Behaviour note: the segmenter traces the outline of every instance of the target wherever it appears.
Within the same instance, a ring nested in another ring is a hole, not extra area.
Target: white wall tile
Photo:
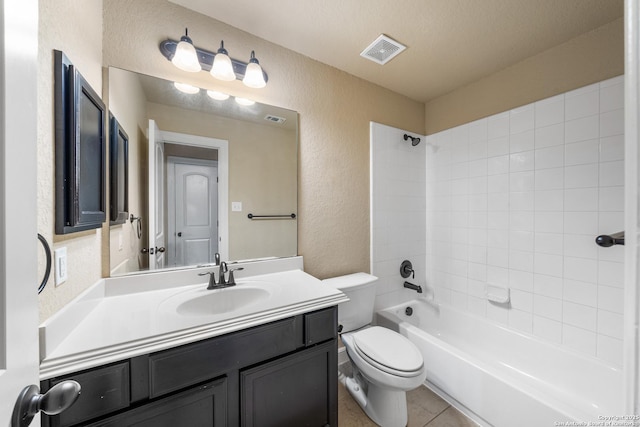
[[[563,323],[584,329],[594,332],[596,331],[597,323],[597,311],[595,308],[573,303],[568,301],[563,301]]]
[[[534,297],[534,305],[533,309],[535,315],[558,321],[562,321],[562,300],[535,294]]]
[[[611,312],[604,310],[598,310],[597,315],[597,327],[598,333],[612,337],[612,338],[623,339],[623,323],[624,319],[622,314]]]
[[[496,138],[492,138],[487,141],[487,157],[492,157],[504,155],[509,153],[509,140],[508,136],[503,136]]]
[[[541,169],[535,171],[535,190],[546,190],[563,189],[565,179],[564,175],[566,169],[558,167],[559,168]]]
[[[624,132],[624,109],[618,109],[611,111],[605,112],[600,115],[600,137],[605,137],[617,135],[622,135]]]
[[[534,104],[530,104],[525,106],[514,109],[510,111],[510,134],[517,134],[534,128]]]
[[[558,321],[539,316],[534,315],[533,320],[533,334],[541,338],[554,343],[560,344],[562,340],[562,323]]]
[[[585,117],[578,119],[565,122],[565,143],[567,144],[597,138],[599,137],[599,115],[592,115],[594,116]]]
[[[562,341],[564,345],[586,354],[596,356],[596,334],[593,332],[566,324],[563,324],[563,328],[562,335],[563,339]]]
[[[564,187],[572,189],[575,188],[580,188],[597,187],[599,182],[599,167],[598,163],[592,163],[590,164],[583,164],[575,166],[568,166],[564,168],[565,173],[564,180]]]
[[[565,97],[565,120],[568,121],[580,118],[596,115],[599,113],[599,98],[600,92],[598,86],[594,86],[593,90],[585,91],[574,95],[568,92]]]
[[[509,135],[509,127],[510,113],[508,112],[497,114],[488,118],[488,139],[489,139],[507,136]]]
[[[597,163],[599,160],[599,139],[589,139],[589,140],[573,143],[567,143],[565,146],[565,165],[567,166],[592,163]]]
[[[438,284],[433,287],[438,302],[455,306],[499,322],[512,329],[528,333],[619,366],[622,362],[623,274],[624,247],[600,248],[592,241],[596,235],[614,233],[624,229],[624,153],[623,116],[624,78],[617,77],[474,122],[428,137],[440,149],[427,151],[425,176],[428,180],[427,225],[426,276]],[[404,249],[396,238],[414,239],[406,245],[419,253],[420,239],[413,238],[406,224],[413,218],[396,213],[372,219],[374,234],[379,233],[380,245],[372,245],[372,252],[386,254],[388,271]],[[397,179],[410,181],[415,171],[403,166],[402,152],[382,155],[375,167],[387,169],[372,179],[373,185],[392,193]],[[486,301],[483,291],[486,283],[511,287],[511,306],[492,304]],[[399,199],[388,196],[373,204],[383,210],[389,203],[406,204],[415,210],[421,203],[406,200],[417,187],[406,186]],[[390,167],[385,156],[393,160]]]
[[[600,113],[624,108],[624,80],[610,84],[600,84]]]
[[[622,161],[601,162],[599,166],[599,184],[601,187],[618,186],[624,186],[624,161],[620,160]]]
[[[533,129],[510,135],[510,152],[514,153],[534,150],[535,146],[535,140],[534,138],[535,134]]]
[[[618,160],[624,160],[624,135],[615,135],[612,136],[600,138],[600,160],[604,162]]]
[[[556,277],[539,274],[534,274],[534,295],[540,295],[557,299],[561,299],[563,294],[564,281],[560,277]]]
[[[565,126],[563,122],[557,124],[553,124],[549,126],[541,127],[537,127],[535,130],[535,147],[536,149],[549,147],[563,145],[565,141]]]
[[[535,246],[534,248],[535,252],[549,254],[559,255],[563,255],[564,242],[564,238],[563,234],[559,233],[538,232],[536,227],[535,238]]]
[[[555,146],[537,149],[535,151],[535,170],[551,168],[556,168],[564,166],[564,146],[560,145],[559,146]]]
[[[564,94],[552,97],[534,103],[535,109],[535,124],[536,128],[544,127],[555,124],[564,123],[565,120],[564,115]]]

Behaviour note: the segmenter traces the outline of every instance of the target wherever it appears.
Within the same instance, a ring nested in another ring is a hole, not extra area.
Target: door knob
[[[82,388],[78,382],[72,380],[68,380],[57,384],[44,394],[40,394],[38,386],[32,385],[24,388],[21,392],[15,404],[11,420],[11,427],[28,427],[34,417],[40,410],[48,415],[55,415],[59,414],[73,405],[79,396]]]
[[[158,248],[156,246],[156,252],[159,253],[164,253],[166,249],[164,248],[166,247],[162,247]]]
[[[178,232],[177,235],[178,237],[182,237],[182,232]]]

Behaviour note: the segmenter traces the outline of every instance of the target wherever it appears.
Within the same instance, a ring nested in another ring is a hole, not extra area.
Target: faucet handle
[[[207,289],[209,290],[214,289],[216,284],[215,281],[215,273],[212,271],[208,272],[200,273],[197,275],[201,276],[210,275],[209,282]]]
[[[236,285],[234,275],[234,271],[240,271],[245,269],[242,267],[237,267],[239,268],[234,268],[229,270],[229,276],[227,284],[231,286],[232,286]]]

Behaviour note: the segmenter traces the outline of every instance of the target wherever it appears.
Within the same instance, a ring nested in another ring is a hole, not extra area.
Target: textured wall
[[[100,93],[102,88],[102,1],[63,0],[54,2],[43,0],[39,2],[40,17],[39,32],[38,107],[38,231],[52,244],[52,249],[67,247],[68,267],[68,280],[60,287],[55,287],[52,275],[47,286],[39,298],[40,321],[44,320],[101,277],[101,257],[102,233],[100,229],[62,236],[54,235],[54,197],[55,191],[54,168],[54,153],[53,64],[53,49],[62,50],[80,71],[96,92]]]
[[[624,72],[624,24],[622,18],[587,33],[468,85],[455,90],[426,104],[425,113],[426,133],[430,134],[555,95],[625,73]]]
[[[164,1],[142,0],[134,1],[110,0],[104,3],[104,65],[118,67],[173,80],[185,81],[201,87],[224,89],[234,95],[244,96],[263,102],[295,110],[300,113],[299,196],[298,249],[305,258],[305,267],[308,272],[321,278],[352,272],[369,270],[369,121],[375,121],[421,133],[424,127],[424,110],[423,105],[217,21]],[[187,26],[196,46],[216,50],[222,38],[231,56],[246,60],[253,49],[270,77],[266,88],[258,90],[247,89],[240,81],[228,83],[217,82],[206,73],[189,74],[176,69],[159,53],[158,44],[166,38],[179,39]]]
[[[129,166],[128,185],[129,192],[128,196],[129,212],[138,218],[145,210],[147,194],[146,189],[147,181],[146,168],[141,171],[132,165],[147,164],[148,143],[145,133],[147,128],[146,109],[146,98],[139,81],[130,74],[112,68],[109,72],[109,94],[108,101],[109,109],[129,138],[128,157]],[[110,271],[121,265],[121,272],[129,271],[146,261],[140,251],[147,239],[137,238],[137,222],[127,221],[123,224],[109,227],[110,231]],[[122,247],[118,244],[122,240]]]

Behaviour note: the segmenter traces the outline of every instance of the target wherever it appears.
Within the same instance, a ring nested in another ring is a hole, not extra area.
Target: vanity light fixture
[[[198,72],[202,69],[194,46],[192,40],[188,36],[188,29],[185,27],[185,35],[181,37],[180,42],[178,42],[175,49],[175,53],[171,61],[179,69],[189,72]]]
[[[228,100],[227,99],[231,96],[227,94],[222,92],[210,90],[207,90],[207,95],[211,98],[220,101]]]
[[[221,40],[220,47],[215,55],[210,73],[213,77],[223,81],[232,81],[236,79],[236,76],[234,72],[232,63],[227,51],[224,47],[224,41]]]
[[[256,103],[254,101],[246,98],[236,97],[235,96],[235,100],[239,105],[246,106],[250,106]]]
[[[263,75],[262,69],[256,57],[255,58],[255,53],[252,49],[250,59],[248,64],[246,70],[243,82],[246,86],[254,88],[262,88],[266,86],[266,82]]]
[[[160,43],[159,49],[166,58],[179,68],[188,71],[209,71],[215,78],[226,81],[241,80],[246,85],[253,88],[260,88],[265,87],[269,77],[259,63],[253,50],[248,63],[229,57],[227,50],[223,47],[225,42],[221,41],[220,47],[216,53],[199,48],[194,46],[190,38],[186,34],[182,37],[180,42],[168,39]],[[196,61],[196,66],[201,67],[184,68],[180,65],[185,62],[181,59],[183,50],[190,50],[192,47],[195,52],[194,56],[188,56],[191,61]]]
[[[187,94],[195,94],[199,92],[200,88],[193,86],[189,84],[177,82],[174,82],[174,86],[180,91]]]

